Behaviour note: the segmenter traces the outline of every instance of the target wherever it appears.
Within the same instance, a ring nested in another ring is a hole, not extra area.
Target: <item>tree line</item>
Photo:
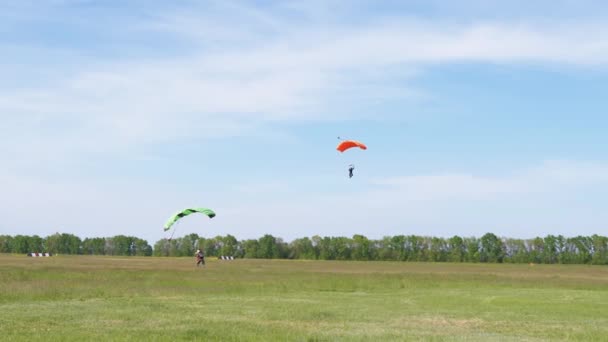
[[[72,234],[61,233],[57,233],[44,238],[37,235],[30,236],[22,235],[11,236],[5,235],[0,235],[0,253],[19,253],[42,252],[57,254],[101,255],[134,256],[151,256],[153,251],[152,247],[146,241],[136,237],[120,235],[103,238],[85,238],[84,240]]]
[[[598,235],[569,237],[551,235],[529,239],[501,238],[492,233],[488,233],[479,238],[455,236],[448,238],[408,235],[387,236],[376,240],[357,234],[350,237],[324,237],[318,236],[299,238],[288,243],[278,237],[267,234],[258,239],[237,240],[234,236],[230,235],[207,238],[192,234],[169,240],[165,239],[157,241],[153,248],[144,240],[135,237],[120,235],[107,238],[87,238],[83,240],[71,234],[57,234],[46,237],[17,235],[17,236],[0,235],[0,253],[14,253],[45,252],[67,254],[103,255],[172,256],[172,257],[193,256],[196,250],[200,249],[208,256],[232,256],[240,258],[289,259],[333,260],[363,260],[455,262],[518,263],[572,264],[597,264],[608,265],[608,237]]]

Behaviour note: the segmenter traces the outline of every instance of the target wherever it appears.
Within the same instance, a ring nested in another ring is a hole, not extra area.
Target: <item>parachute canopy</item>
[[[366,145],[360,142],[353,140],[346,140],[342,141],[338,144],[337,149],[338,151],[343,152],[349,149],[354,147],[358,147],[363,150],[364,150],[368,149]]]
[[[216,216],[215,212],[210,209],[206,208],[188,208],[178,212],[169,218],[164,227],[164,231],[166,231],[170,229],[173,224],[183,217],[195,213],[201,213],[207,215],[210,219]]]

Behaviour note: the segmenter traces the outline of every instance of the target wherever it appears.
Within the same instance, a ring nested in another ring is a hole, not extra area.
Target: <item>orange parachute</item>
[[[338,144],[337,149],[338,151],[343,152],[351,148],[358,147],[363,150],[364,150],[368,149],[366,145],[360,142],[353,140],[346,140],[342,141]]]

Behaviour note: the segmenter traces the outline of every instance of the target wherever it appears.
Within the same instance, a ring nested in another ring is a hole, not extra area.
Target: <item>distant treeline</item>
[[[323,237],[317,236],[300,238],[288,243],[279,238],[268,234],[258,239],[238,240],[231,235],[206,238],[193,234],[170,240],[160,240],[156,242],[153,249],[145,240],[122,235],[106,238],[88,238],[83,240],[71,234],[57,234],[44,238],[36,236],[0,236],[0,252],[11,253],[46,252],[68,254],[107,255],[172,256],[193,256],[196,249],[202,249],[206,256],[233,256],[239,258],[342,260],[430,261],[437,262],[480,262],[499,263],[598,264],[608,265],[608,237],[598,235],[570,237],[549,235],[543,238],[526,239],[500,238],[491,232],[479,237],[459,237],[443,238],[412,235],[387,236],[379,240],[372,240],[362,235],[355,235],[351,237]]]
[[[102,238],[85,238],[84,240],[74,235],[65,233],[61,234],[57,233],[43,238],[37,235],[32,236],[18,235],[14,236],[0,235],[0,253],[18,253],[45,252],[57,254],[105,255],[119,255],[126,256],[130,255],[143,256],[151,256],[153,251],[147,241],[135,237],[120,235],[112,237]]]

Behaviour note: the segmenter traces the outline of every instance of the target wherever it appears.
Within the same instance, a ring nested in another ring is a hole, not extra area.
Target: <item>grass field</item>
[[[78,341],[177,340],[244,341],[256,340],[323,341],[348,340],[370,341],[405,340],[541,341],[546,340],[608,340],[608,268],[599,266],[525,265],[262,260],[207,261],[206,267],[196,269],[193,258],[59,256],[47,258],[31,258],[19,255],[0,255],[0,341]]]

